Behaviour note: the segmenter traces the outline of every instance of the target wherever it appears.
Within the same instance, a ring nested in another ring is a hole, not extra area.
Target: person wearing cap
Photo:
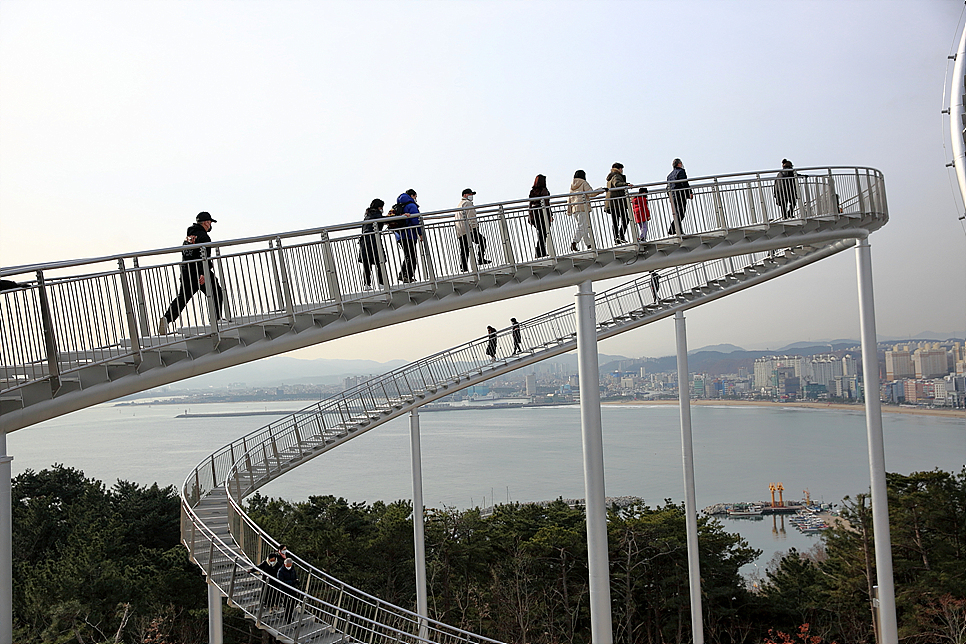
[[[473,196],[477,193],[470,188],[462,190],[462,196],[459,206],[459,210],[456,214],[455,230],[460,244],[460,252],[461,270],[464,272],[468,271],[468,259],[472,251],[472,244],[476,244],[478,248],[478,264],[490,264],[489,260],[485,258],[486,244],[486,239],[479,231],[475,208],[473,202]]]
[[[615,240],[615,244],[626,244],[626,233],[629,221],[628,215],[627,192],[623,187],[628,185],[623,171],[624,165],[615,161],[606,179],[607,195],[605,205],[605,209],[611,216]]]
[[[782,159],[782,170],[779,172],[775,181],[774,190],[774,198],[775,202],[782,214],[782,219],[788,219],[792,218],[798,197],[795,172],[793,168],[793,164],[787,159]]]
[[[683,223],[685,216],[689,199],[693,199],[693,192],[687,180],[687,175],[680,158],[675,158],[672,162],[672,171],[667,178],[668,187],[671,195],[672,213],[674,217],[668,232],[669,236],[677,234],[677,229],[676,222]]]
[[[181,282],[178,294],[171,303],[167,312],[158,320],[158,335],[169,334],[169,326],[177,320],[190,299],[200,290],[210,297],[213,295],[215,299],[215,320],[220,319],[220,313],[223,296],[223,292],[214,275],[214,267],[212,261],[208,260],[209,271],[213,284],[206,284],[202,261],[208,254],[208,250],[200,247],[182,250]],[[196,217],[195,223],[188,227],[184,245],[211,243],[211,239],[208,234],[211,230],[213,223],[217,223],[208,212],[200,212]]]
[[[514,348],[513,349],[513,354],[519,354],[521,350],[522,340],[521,328],[516,318],[511,318],[511,329]]]

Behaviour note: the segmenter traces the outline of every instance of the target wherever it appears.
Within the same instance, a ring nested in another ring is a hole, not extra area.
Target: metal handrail
[[[47,379],[55,390],[79,371],[93,365],[140,364],[146,355],[184,346],[185,341],[219,342],[224,335],[254,326],[295,324],[299,316],[338,310],[345,302],[390,298],[393,292],[415,288],[393,278],[405,265],[406,251],[392,243],[396,231],[384,231],[377,236],[380,262],[373,269],[373,284],[381,271],[386,283],[374,290],[364,288],[364,271],[358,260],[361,222],[206,244],[224,299],[221,321],[216,322],[217,310],[205,297],[193,297],[181,315],[182,325],[177,335],[156,335],[157,320],[180,285],[184,272],[192,262],[207,270],[207,260],[167,261],[165,255],[185,249],[180,247],[82,260],[1,269],[6,276],[34,269],[37,276],[22,289],[0,293],[0,329],[9,330],[0,336],[0,393],[8,394]],[[476,280],[485,272],[514,271],[526,264],[543,265],[571,255],[578,257],[631,248],[610,242],[613,222],[605,211],[606,195],[591,197],[590,225],[596,249],[571,254],[569,242],[577,223],[562,214],[568,194],[551,198],[551,212],[556,215],[547,240],[548,257],[537,257],[535,243],[538,232],[528,222],[530,199],[476,206],[478,225],[489,241],[491,263],[483,269],[470,252],[468,271],[462,271],[453,217],[459,208],[420,215],[423,238],[417,249],[419,288],[445,281]],[[673,218],[666,184],[649,184],[650,223],[648,244],[679,244],[690,235],[726,234],[733,229],[763,226],[781,217],[772,198],[775,183],[774,170],[767,173],[745,173],[690,180],[695,197],[683,225],[685,235],[664,233]],[[882,175],[872,168],[825,168],[804,169],[798,176],[799,201],[796,221],[864,215],[881,216],[887,213]],[[81,266],[86,269],[82,275],[58,275],[61,270]],[[630,218],[628,236],[637,237],[636,223]]]
[[[287,449],[297,447],[300,453],[315,442],[331,439],[340,443],[358,434],[351,431],[351,425],[378,424],[388,419],[399,401],[415,401],[421,396],[438,393],[440,388],[482,373],[492,363],[485,358],[486,336],[427,357],[373,379],[241,437],[204,460],[188,477],[182,489],[183,531],[186,535],[195,526],[207,531],[191,507],[212,490],[224,486],[228,492],[229,528],[246,559],[235,566],[251,566],[250,561],[258,561],[279,545],[245,514],[240,504],[241,499],[288,469],[281,464]],[[596,297],[598,331],[603,334],[621,332],[612,328],[628,319],[665,309],[665,315],[679,302],[696,293],[698,298],[716,297],[708,294],[738,280],[740,275],[776,270],[779,265],[815,250],[789,249],[781,253],[755,253],[669,269],[663,272],[664,290],[673,287],[670,296],[654,298],[650,275],[603,292]],[[326,606],[332,615],[346,610],[353,615],[382,605],[383,619],[392,618],[395,632],[427,626],[416,613],[396,607],[390,608],[373,596],[353,588],[296,558],[303,579],[311,579],[324,596],[305,599]],[[497,333],[498,362],[512,360],[514,355],[526,355],[532,358],[542,350],[552,355],[560,351],[546,349],[575,341],[573,307],[568,305],[520,323],[521,335],[527,339],[522,354],[508,353],[499,339],[512,338],[512,326]],[[449,627],[432,622],[430,641],[446,641]],[[237,559],[238,553],[211,533],[227,559]],[[474,635],[459,631],[459,636],[475,638],[460,641],[478,641]],[[339,597],[339,604],[336,608],[328,598]]]
[[[222,247],[271,241],[277,238],[287,239],[295,237],[316,236],[325,232],[348,231],[360,228],[366,222],[359,220],[346,223],[227,240],[191,246],[182,245],[89,258],[0,267],[0,277],[6,277],[91,264],[115,262],[119,259],[130,259],[177,253],[187,248]],[[742,177],[759,179],[764,176],[777,174],[781,169],[765,169],[747,172],[697,176],[688,179],[689,184]],[[795,170],[798,177],[813,176],[806,173],[842,170],[867,172],[881,177],[881,172],[875,168],[862,166],[833,166],[803,167]],[[631,190],[647,186],[649,194],[667,191],[665,180],[646,183],[630,184],[622,189]],[[531,200],[527,198],[483,204],[475,207],[481,209],[495,209],[501,206],[525,206]],[[419,213],[423,219],[438,219],[451,217],[461,209],[453,208]],[[599,194],[599,188],[585,193],[562,193],[540,198],[555,201],[565,200],[573,194]],[[407,216],[387,217],[382,221],[407,219]],[[729,181],[733,184],[739,181]]]

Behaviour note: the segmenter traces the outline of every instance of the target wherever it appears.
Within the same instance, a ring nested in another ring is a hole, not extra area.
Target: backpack
[[[391,217],[406,215],[405,209],[407,204],[401,203],[396,203],[391,208],[388,216]],[[408,224],[407,220],[401,219],[387,222],[387,227],[391,230],[408,227]]]

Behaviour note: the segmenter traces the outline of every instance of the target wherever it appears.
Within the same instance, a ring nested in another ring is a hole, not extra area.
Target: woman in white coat
[[[571,195],[568,199],[568,214],[576,218],[576,229],[571,245],[571,251],[578,252],[578,243],[583,241],[590,250],[595,247],[590,221],[591,204],[590,200],[593,195],[600,192],[593,193],[593,189],[586,179],[586,174],[584,170],[576,170],[570,190]],[[574,193],[592,193],[593,194],[576,194]]]

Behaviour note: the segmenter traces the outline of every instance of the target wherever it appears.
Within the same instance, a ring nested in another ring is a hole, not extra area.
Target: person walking
[[[668,235],[677,235],[677,222],[683,223],[687,211],[688,200],[693,199],[693,193],[687,180],[687,175],[680,158],[675,158],[672,162],[672,172],[667,176],[667,181],[671,199],[673,220],[668,231]]]
[[[521,328],[516,318],[511,318],[513,346],[513,354],[515,355],[521,353],[522,343],[522,337]]]
[[[299,589],[300,585],[296,569],[294,567],[294,561],[290,558],[286,558],[283,565],[279,569],[277,575],[277,579],[289,588],[282,587],[284,610],[284,622],[289,624],[292,620],[297,599],[297,594],[295,591]]]
[[[624,165],[616,162],[612,166],[611,170],[606,179],[607,195],[605,206],[605,211],[611,215],[615,241],[618,245],[626,243],[626,232],[629,221],[627,211],[627,190],[622,188],[627,185],[626,177],[623,173]]]
[[[782,214],[783,219],[791,219],[798,199],[798,194],[796,176],[792,163],[787,159],[782,159],[782,169],[777,176],[774,187],[774,198],[775,202]]]
[[[273,552],[268,554],[267,559],[256,567],[262,573],[266,580],[267,589],[265,595],[264,607],[270,611],[278,604],[277,600],[278,586],[277,575],[279,567],[278,555]]]
[[[404,283],[410,283],[415,281],[417,256],[416,245],[417,241],[422,239],[423,231],[421,224],[418,205],[416,201],[417,195],[416,190],[410,189],[397,197],[397,204],[401,205],[402,213],[412,215],[409,219],[404,220],[404,225],[395,229],[395,237],[402,250],[404,258],[399,275],[399,280]]]
[[[496,362],[497,340],[497,330],[491,326],[487,326],[488,339],[486,351],[486,355],[490,356],[491,362]]]
[[[546,183],[546,177],[541,174],[537,174],[529,194],[529,208],[528,223],[537,229],[537,239],[534,257],[541,258],[548,255],[546,243],[553,219],[551,210],[549,197],[550,193]]]
[[[171,303],[167,312],[158,321],[158,335],[165,335],[169,333],[169,326],[177,320],[189,301],[198,290],[215,299],[214,306],[216,322],[220,318],[223,292],[215,277],[213,262],[208,258],[209,274],[213,283],[207,285],[202,261],[210,255],[208,248],[194,248],[182,250],[182,259],[179,292]],[[188,227],[183,245],[190,245],[208,243],[212,241],[209,235],[213,223],[217,223],[208,212],[200,212],[196,217],[195,223]]]
[[[362,234],[359,240],[360,247],[358,261],[362,264],[364,288],[370,290],[372,283],[372,267],[375,266],[378,280],[380,286],[384,285],[383,267],[380,260],[381,238],[379,234],[385,224],[379,220],[383,218],[384,201],[378,198],[372,200],[370,206],[366,209],[362,229]],[[384,251],[381,255],[385,256]]]
[[[644,242],[646,239],[648,224],[651,217],[647,198],[648,190],[646,187],[641,187],[636,195],[631,200],[634,217],[639,229],[639,233],[638,242]]]
[[[590,198],[601,191],[594,192],[592,187],[586,180],[586,174],[584,170],[576,170],[570,190],[571,195],[568,199],[568,215],[575,217],[576,221],[576,230],[571,245],[571,252],[578,252],[578,242],[584,242],[588,249],[594,249],[594,243],[590,219],[591,207]]]
[[[486,239],[479,231],[475,208],[473,202],[473,196],[477,193],[468,187],[462,191],[462,196],[456,216],[455,228],[460,247],[461,272],[468,272],[468,259],[472,251],[472,245],[476,244],[478,248],[477,260],[478,264],[487,264],[491,262],[485,257],[486,245]]]
[[[659,302],[660,274],[655,271],[650,271],[650,287],[652,294],[653,301],[656,303]]]

